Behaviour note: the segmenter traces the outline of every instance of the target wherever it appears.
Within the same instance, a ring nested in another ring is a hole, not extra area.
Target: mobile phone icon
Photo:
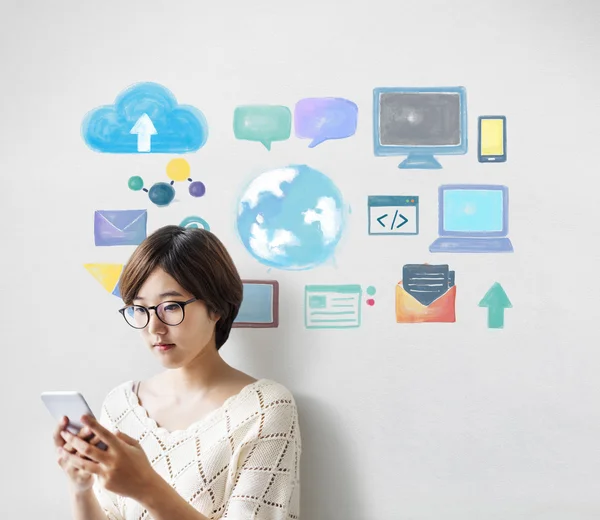
[[[483,163],[490,162],[505,162],[507,158],[506,141],[506,116],[480,116],[478,123],[478,160]]]

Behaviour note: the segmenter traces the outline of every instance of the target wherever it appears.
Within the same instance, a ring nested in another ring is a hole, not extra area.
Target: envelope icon
[[[95,246],[101,246],[139,245],[147,236],[147,210],[101,210],[95,212],[94,223],[94,228]]]
[[[405,290],[401,282],[397,283],[395,300],[396,306],[396,319],[397,323],[420,323],[443,322],[456,322],[455,311],[456,286],[451,287],[437,299],[427,305],[423,304]]]

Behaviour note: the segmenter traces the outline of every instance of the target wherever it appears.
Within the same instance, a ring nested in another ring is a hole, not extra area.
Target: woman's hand
[[[57,452],[57,462],[68,478],[70,488],[78,493],[90,490],[94,483],[94,475],[83,469],[77,464],[79,457],[72,446],[63,440],[62,434],[69,422],[68,418],[65,416],[58,424],[53,433],[53,439]],[[83,428],[79,432],[77,436],[82,442],[86,442],[83,439],[89,436],[90,432]],[[67,457],[70,453],[74,454],[72,459]],[[93,439],[91,442],[97,443],[98,439]]]
[[[67,461],[75,467],[86,472],[97,475],[100,485],[107,490],[138,501],[144,494],[145,490],[160,477],[154,470],[138,441],[121,432],[114,434],[102,426],[93,418],[86,415],[82,417],[82,421],[96,437],[100,441],[107,445],[107,450],[102,450],[78,437],[66,431],[59,432],[63,439],[72,445],[77,454],[66,454]]]

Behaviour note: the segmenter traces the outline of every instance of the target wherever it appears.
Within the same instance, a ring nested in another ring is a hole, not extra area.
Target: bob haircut
[[[150,234],[136,249],[124,267],[119,284],[119,290],[125,305],[132,305],[142,285],[156,268],[160,268],[174,278],[180,286],[204,303],[209,313],[220,316],[215,328],[216,343],[217,351],[226,342],[242,301],[243,293],[243,284],[230,255],[222,243],[212,232],[199,228],[185,228],[174,225],[167,225]]]

